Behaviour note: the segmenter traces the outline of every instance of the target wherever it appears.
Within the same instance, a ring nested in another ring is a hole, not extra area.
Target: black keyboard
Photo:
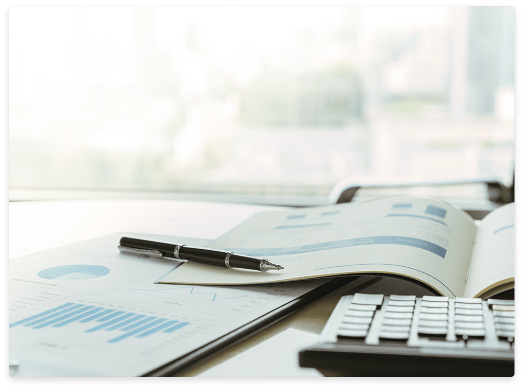
[[[419,297],[402,295],[357,294],[342,297],[323,330],[317,344],[299,352],[299,366],[315,368],[327,376],[514,376],[514,349],[515,345],[514,322],[515,318],[514,300],[463,298],[450,299],[446,297],[430,296]]]

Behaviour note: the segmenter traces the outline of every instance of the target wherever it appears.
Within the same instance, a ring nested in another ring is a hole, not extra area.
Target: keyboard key
[[[421,313],[443,314],[447,314],[448,312],[448,308],[439,308],[425,307],[421,307],[420,310]]]
[[[364,317],[371,317],[375,314],[374,313],[373,311],[364,311],[348,310],[345,315],[345,316]]]
[[[459,298],[453,299],[437,296],[414,297],[414,296],[362,294],[354,301],[342,300],[340,307],[345,306],[346,311],[339,311],[338,322],[331,334],[340,345],[344,344],[349,347],[360,345],[364,346],[366,342],[387,347],[425,347],[434,345],[440,347],[449,346],[453,349],[459,346],[467,350],[481,351],[485,349],[504,350],[509,353],[515,346],[515,320],[514,303],[503,300],[500,305],[496,299],[489,307],[491,314],[487,315],[488,305],[482,299]],[[407,343],[412,335],[414,343],[409,346]]]
[[[468,309],[460,309],[460,308],[455,310],[455,314],[471,316],[483,316],[483,311],[479,309],[480,310]]]
[[[514,306],[514,300],[508,300],[492,299],[488,299],[487,301],[489,306],[496,305],[501,305]]]
[[[364,324],[346,323],[342,323],[342,325],[338,328],[341,330],[367,330],[369,329],[369,325],[368,324]]]
[[[456,322],[455,324],[455,328],[474,329],[484,329],[484,323],[482,322]]]
[[[448,320],[448,315],[446,314],[434,314],[420,313],[419,318],[422,320],[431,320],[429,321],[436,320]]]
[[[390,302],[391,300],[400,301],[414,301],[416,300],[416,296],[412,295],[390,295]]]
[[[455,315],[455,320],[456,322],[460,321],[465,322],[483,322],[484,320],[483,316],[473,316],[459,315]]]
[[[363,317],[345,317],[342,322],[345,323],[364,324],[370,324],[372,320],[372,318],[371,317],[367,318]]]
[[[411,319],[395,319],[385,318],[382,320],[382,324],[386,325],[399,326],[410,326],[412,321]]]
[[[455,304],[455,308],[472,309],[478,310],[482,310],[482,305],[480,304],[472,304],[460,303],[456,302]]]
[[[381,331],[379,334],[380,339],[400,340],[407,340],[409,337],[409,332],[397,332],[385,331]]]
[[[513,311],[515,310],[514,306],[504,305],[493,305],[492,307],[493,311]]]
[[[360,304],[369,305],[369,304],[378,306],[382,305],[384,295],[380,294],[366,294],[356,293],[352,299],[352,303],[356,304]]]
[[[447,335],[447,327],[418,327],[418,332],[419,334],[432,335]]]
[[[508,331],[514,331],[514,324],[508,324],[496,323],[496,325],[495,325],[497,330]]]
[[[359,330],[343,330],[345,331],[340,330],[337,334],[337,338],[341,339],[348,338],[364,338],[366,337],[368,332],[367,331]]]
[[[455,329],[455,334],[458,335],[466,335],[469,337],[484,337],[486,333],[485,330],[481,329],[472,329],[462,328],[459,328]]]
[[[511,331],[497,330],[496,333],[499,338],[514,338],[515,336],[514,331]]]
[[[410,330],[410,326],[396,326],[382,325],[380,331],[389,332],[409,332]]]
[[[388,305],[386,309],[387,312],[413,312],[414,308],[415,307],[406,307],[390,306]]]
[[[408,306],[412,307],[415,305],[415,301],[400,301],[390,300],[388,304],[388,306]]]
[[[515,314],[515,312],[513,311],[493,311],[493,315],[496,317],[509,317],[514,318]]]
[[[376,305],[366,305],[350,304],[349,308],[350,310],[367,311],[375,311],[377,307]]]
[[[455,300],[456,303],[476,304],[481,304],[482,300],[479,298],[470,298],[456,297]]]
[[[385,312],[384,314],[384,318],[397,319],[410,319],[413,317],[413,313],[399,312]]]
[[[494,319],[495,323],[499,323],[514,324],[514,317],[501,317],[495,316]]]
[[[422,307],[426,307],[441,308],[447,308],[448,306],[448,302],[440,302],[426,301],[422,301],[421,304]]]
[[[423,296],[421,301],[438,302],[448,302],[448,297],[440,296]]]
[[[419,326],[424,327],[447,327],[448,325],[448,321],[446,320],[430,320],[432,321],[426,320],[419,320]]]

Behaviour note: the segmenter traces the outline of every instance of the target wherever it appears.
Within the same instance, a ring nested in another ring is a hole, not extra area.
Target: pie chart
[[[107,267],[95,265],[77,264],[79,265],[69,265],[53,267],[42,270],[37,275],[41,278],[49,280],[60,280],[67,281],[84,280],[102,277],[108,274],[110,271]]]

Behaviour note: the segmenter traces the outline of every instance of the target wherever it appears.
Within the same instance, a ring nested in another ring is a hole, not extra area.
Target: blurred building
[[[265,72],[253,81],[250,86],[241,92],[239,120],[242,125],[251,126],[306,127],[334,127],[343,126],[353,121],[362,121],[362,91],[359,78],[353,73],[335,70],[331,72],[326,71],[296,75],[292,74]]]
[[[450,110],[455,117],[462,117],[466,115],[491,115],[496,113],[497,99],[501,89],[508,88],[514,88],[515,60],[515,15],[513,7],[453,7],[451,21],[452,39],[451,62],[452,69],[449,92]]]
[[[446,92],[449,73],[449,56],[448,33],[444,28],[433,28],[410,34],[403,39],[402,35],[389,34],[390,41],[388,46],[397,46],[398,53],[393,52],[392,57],[384,67],[383,80],[383,89],[384,97],[388,98],[412,96],[416,97],[427,96],[443,96]]]

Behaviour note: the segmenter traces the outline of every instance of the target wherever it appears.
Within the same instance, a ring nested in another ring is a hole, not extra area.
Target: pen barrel
[[[220,267],[227,268],[226,259],[228,252],[187,246],[182,246],[179,251],[180,258],[191,262]],[[256,270],[260,271],[260,260],[255,258],[236,254],[231,254],[229,258],[229,267],[236,268]]]
[[[174,245],[169,243],[157,242],[125,237],[120,238],[120,245],[123,246],[136,248],[146,250],[156,250],[161,252],[164,256],[172,258],[174,257],[173,255]]]
[[[230,266],[234,268],[239,268],[255,270],[261,271],[260,266],[261,260],[254,258],[241,255],[237,254],[232,254],[230,257],[229,262]]]
[[[163,257],[170,258],[177,258],[205,265],[226,268],[235,268],[255,270],[261,271],[261,260],[256,258],[227,252],[225,251],[194,247],[183,245],[175,245],[170,243],[156,242],[126,237],[122,237],[120,241],[120,246],[145,250],[152,250],[159,251]],[[228,264],[226,264],[226,258],[229,256]],[[175,252],[178,246],[178,256]]]
[[[181,259],[187,260],[190,262],[199,263],[204,265],[208,265],[227,268],[225,261],[226,256],[227,252],[220,251],[203,248],[199,248],[188,246],[182,246],[179,251],[179,255]]]

